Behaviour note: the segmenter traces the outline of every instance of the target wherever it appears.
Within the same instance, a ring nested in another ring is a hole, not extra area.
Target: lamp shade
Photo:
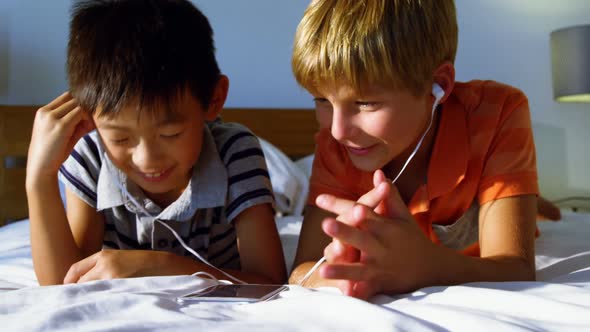
[[[560,102],[590,102],[590,25],[581,25],[560,29],[552,32],[550,37],[551,41],[551,55],[554,99]]]

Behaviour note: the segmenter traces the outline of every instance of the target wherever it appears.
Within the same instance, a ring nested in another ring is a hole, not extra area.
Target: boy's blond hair
[[[292,64],[293,71],[299,84],[313,93],[318,92],[318,88],[326,85],[347,83],[360,91],[361,85],[374,83],[408,90],[417,96],[426,92],[434,70],[444,62],[454,62],[457,47],[458,31],[454,0],[314,0],[307,9],[297,29],[294,45]]]

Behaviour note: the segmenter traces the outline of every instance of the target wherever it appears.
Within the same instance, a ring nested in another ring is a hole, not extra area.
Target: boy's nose
[[[334,138],[339,141],[347,139],[351,137],[353,133],[354,129],[353,120],[350,115],[345,114],[345,112],[334,110],[332,115],[331,128],[331,133]]]
[[[134,165],[142,171],[154,171],[154,167],[159,164],[158,162],[161,158],[161,152],[157,145],[146,142],[142,142],[138,144],[133,152],[132,159]]]

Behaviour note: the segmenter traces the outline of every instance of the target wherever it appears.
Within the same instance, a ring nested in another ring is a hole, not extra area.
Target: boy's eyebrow
[[[185,116],[178,113],[169,113],[164,117],[159,120],[156,124],[157,127],[160,127],[168,125],[178,124],[183,122],[187,119]],[[107,122],[104,122],[97,125],[102,129],[121,130],[125,131],[126,130],[130,130],[130,127],[123,125],[116,124]]]
[[[165,116],[158,121],[156,125],[159,127],[160,126],[182,123],[182,122],[186,121],[186,116],[177,112],[167,112]]]
[[[125,130],[129,130],[129,127],[119,125],[110,123],[102,123],[98,124],[98,127],[103,129],[107,129],[120,130],[124,131]]]

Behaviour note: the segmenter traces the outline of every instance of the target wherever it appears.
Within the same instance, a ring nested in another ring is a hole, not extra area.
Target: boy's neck
[[[182,191],[178,192],[175,190],[170,192],[162,193],[154,193],[144,192],[145,195],[162,209],[166,208],[178,199],[182,193]]]
[[[411,199],[415,192],[419,187],[427,182],[427,177],[428,167],[432,150],[438,129],[438,125],[440,117],[437,111],[434,116],[432,127],[426,135],[422,144],[395,184],[404,200],[407,204]],[[405,151],[396,158],[387,164],[382,169],[388,179],[394,179],[398,174],[418,143],[420,137],[418,137]]]
[[[190,182],[190,176],[187,180],[186,185],[180,188],[173,189],[167,192],[161,193],[156,193],[148,192],[142,189],[146,197],[156,204],[162,209],[166,208],[177,200],[182,194],[186,189]]]

